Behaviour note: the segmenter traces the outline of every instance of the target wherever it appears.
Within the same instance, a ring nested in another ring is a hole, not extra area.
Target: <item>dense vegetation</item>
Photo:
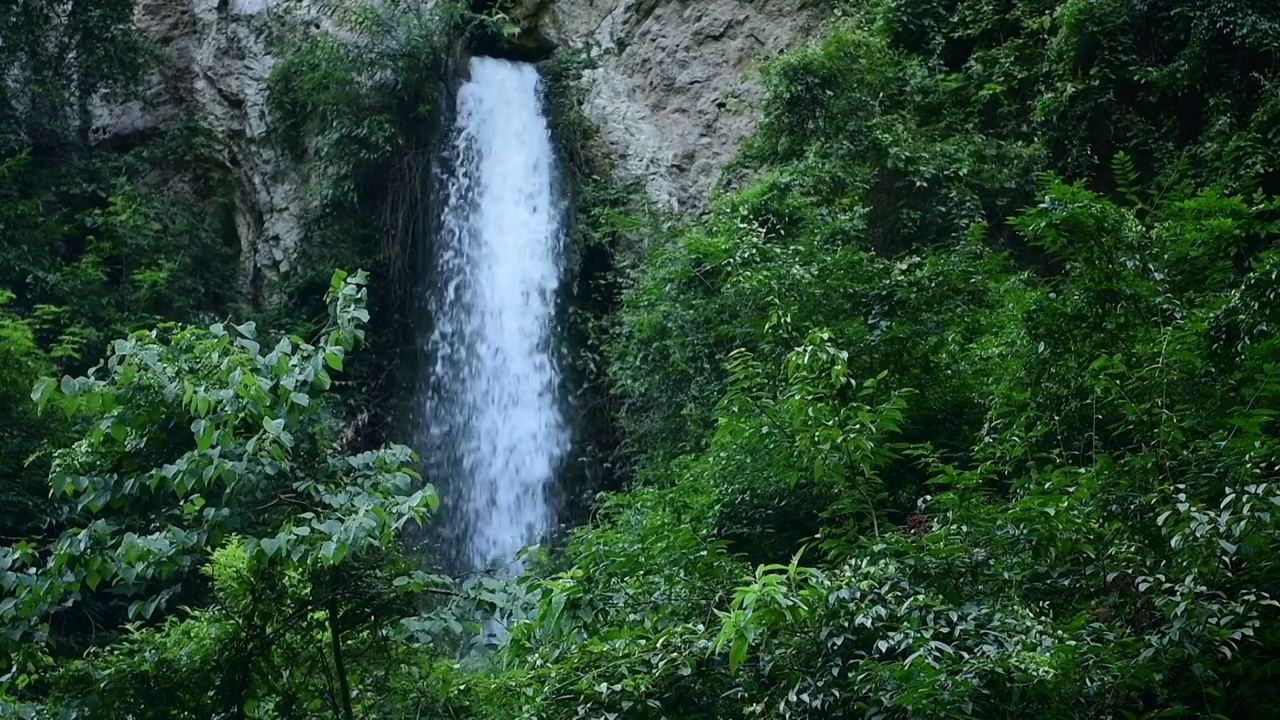
[[[369,319],[364,276],[339,273],[311,293],[325,299],[327,323],[309,340],[198,317],[224,300],[201,289],[157,282],[185,323],[134,332],[161,319],[140,294],[156,288],[126,263],[164,257],[178,221],[111,200],[149,207],[154,195],[131,184],[89,204],[64,177],[9,183],[45,145],[10,128],[0,177],[1,257],[45,262],[44,274],[0,264],[0,482],[23,511],[7,514],[0,560],[0,650],[14,659],[0,678],[0,715],[120,718],[590,718],[1275,717],[1280,703],[1280,444],[1273,418],[1280,403],[1280,176],[1276,172],[1280,9],[1260,0],[851,0],[838,4],[822,38],[769,64],[763,125],[739,158],[754,179],[717,197],[705,218],[663,229],[592,177],[580,178],[578,233],[596,249],[649,235],[617,265],[618,305],[591,335],[611,393],[629,488],[597,499],[595,518],[515,584],[435,577],[396,549],[395,533],[435,506],[402,445],[353,447],[329,373],[345,369]],[[326,187],[341,187],[399,148],[397,97],[421,113],[426,73],[403,85],[341,85],[373,57],[308,43],[276,75],[283,142],[312,135]],[[468,653],[478,611],[510,617],[508,641],[484,653]],[[360,183],[332,197],[330,231],[359,209]],[[108,279],[80,286],[84,256]],[[572,93],[555,96],[562,124],[572,122]],[[101,168],[83,151],[59,167]],[[110,336],[106,362],[86,372]]]
[[[65,424],[37,416],[28,398],[30,387],[42,373],[79,372],[95,362],[108,342],[136,328],[166,320],[207,315],[232,303],[235,281],[227,240],[226,181],[215,169],[207,139],[198,129],[182,126],[166,137],[135,139],[122,148],[102,149],[89,145],[88,98],[101,94],[127,94],[138,82],[150,55],[131,32],[132,2],[74,2],[63,8],[55,3],[21,3],[0,12],[0,64],[7,72],[0,86],[0,501],[7,509],[0,517],[0,537],[10,542],[37,530],[45,514],[37,509],[47,492],[48,454],[37,452],[45,441],[67,437]],[[190,187],[171,187],[158,180],[178,166],[192,170]]]
[[[633,476],[631,492],[602,498],[597,518],[530,587],[538,602],[501,655],[503,672],[464,680],[484,687],[450,708],[482,717],[747,717],[1269,715],[1275,705],[1277,537],[1275,262],[1274,64],[1280,13],[1262,4],[874,1],[843,4],[826,37],[771,64],[764,126],[742,154],[756,180],[719,198],[707,219],[650,242],[616,317],[607,350]]]

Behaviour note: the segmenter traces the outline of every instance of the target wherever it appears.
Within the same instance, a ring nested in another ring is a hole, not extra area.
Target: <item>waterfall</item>
[[[460,86],[443,187],[441,227],[435,245],[432,294],[428,304],[432,326],[426,348],[432,368],[424,415],[430,429],[426,444],[428,469],[445,489],[445,524],[456,562],[469,570],[498,569],[518,574],[517,551],[524,545],[543,540],[554,520],[550,494],[553,480],[568,449],[569,435],[560,402],[560,381],[553,355],[554,314],[563,261],[562,211],[553,186],[554,163],[550,132],[541,107],[539,76],[531,65],[477,56],[470,61],[469,79]]]

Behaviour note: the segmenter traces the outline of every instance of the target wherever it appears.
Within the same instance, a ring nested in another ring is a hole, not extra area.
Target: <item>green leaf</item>
[[[342,530],[343,524],[337,520],[331,518],[317,524],[316,528],[321,532],[331,536],[335,535]]]
[[[265,554],[269,557],[275,554],[281,548],[281,541],[275,538],[266,538],[261,540],[260,544]]]
[[[197,444],[197,449],[202,452],[207,450],[211,447],[216,428],[213,423],[208,422],[202,418],[198,418],[192,422],[191,429],[195,437]]]
[[[41,377],[35,384],[31,392],[31,399],[42,407],[53,395],[57,387],[57,381],[50,377]]]
[[[423,498],[431,512],[437,512],[440,506],[440,499],[438,494],[433,486],[428,484],[422,490]]]
[[[740,633],[735,638],[731,646],[729,656],[729,661],[731,670],[736,669],[745,659],[747,655],[749,644],[747,636]]]
[[[85,578],[85,582],[91,591],[96,590],[102,578],[100,574],[96,563],[91,565],[86,572]]]
[[[263,424],[265,429],[274,436],[280,437],[283,432],[285,423],[284,419],[280,418],[264,418]]]
[[[321,556],[331,565],[335,565],[341,562],[347,551],[347,544],[342,542],[336,542],[331,540],[323,543],[321,549]]]

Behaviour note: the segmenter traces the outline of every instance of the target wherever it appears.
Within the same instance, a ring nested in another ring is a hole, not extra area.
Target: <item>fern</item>
[[[1112,159],[1112,172],[1117,195],[1127,201],[1129,205],[1139,209],[1146,209],[1146,205],[1139,196],[1140,176],[1132,157],[1123,151],[1119,151]]]

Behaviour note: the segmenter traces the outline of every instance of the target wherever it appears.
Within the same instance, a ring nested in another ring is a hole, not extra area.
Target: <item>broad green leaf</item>
[[[268,557],[272,556],[281,548],[281,541],[275,538],[263,538],[260,542],[260,546]]]
[[[214,424],[202,418],[198,418],[191,423],[191,428],[196,440],[198,451],[205,451],[210,448],[215,434],[216,428]]]
[[[283,433],[285,422],[283,418],[264,418],[263,424],[265,429],[274,436],[279,437]]]
[[[745,634],[739,633],[735,638],[730,648],[729,657],[730,669],[736,669],[744,661],[747,655],[749,644],[748,638]]]
[[[57,387],[57,383],[52,377],[41,377],[35,384],[31,392],[31,399],[42,407],[53,395]]]

